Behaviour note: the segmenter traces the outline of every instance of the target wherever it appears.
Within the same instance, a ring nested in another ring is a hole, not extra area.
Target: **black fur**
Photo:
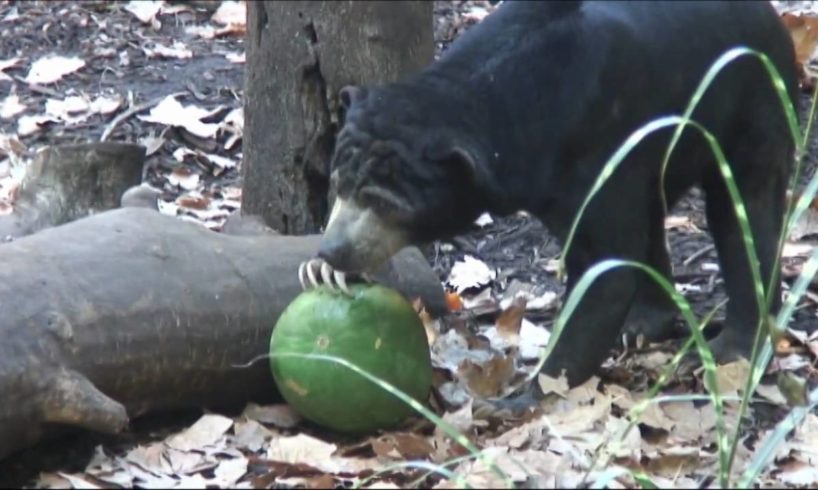
[[[348,106],[333,163],[339,196],[375,210],[381,218],[416,242],[445,238],[465,231],[482,211],[506,214],[523,208],[540,218],[554,235],[564,238],[579,206],[608,158],[633,131],[658,116],[682,113],[705,72],[722,53],[741,44],[767,53],[782,74],[792,100],[797,99],[793,44],[769,2],[507,2],[456,41],[442,58],[420,73],[401,82],[379,87],[348,90],[342,98]],[[693,116],[717,137],[731,164],[748,211],[765,280],[770,279],[785,203],[785,192],[793,150],[782,107],[759,61],[745,57],[725,68]],[[666,130],[650,137],[627,158],[587,209],[567,261],[569,289],[596,261],[616,257],[646,262],[670,276],[659,193],[659,167],[672,130]],[[694,131],[687,130],[666,172],[665,191],[671,206],[692,185],[701,185],[707,194],[707,220],[716,244],[730,300],[725,330],[713,345],[722,360],[748,352],[758,318],[748,264],[729,198],[708,147]],[[638,271],[620,269],[601,277],[585,296],[543,371],[553,375],[566,368],[570,383],[579,383],[591,375],[610,349],[628,315],[661,323],[672,315],[672,304]],[[329,264],[344,270],[344,261],[325,253]],[[772,307],[779,308],[779,290],[774,290]]]

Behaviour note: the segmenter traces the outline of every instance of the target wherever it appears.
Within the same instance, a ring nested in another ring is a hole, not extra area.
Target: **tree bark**
[[[130,418],[175,408],[232,405],[255,399],[270,399],[276,392],[266,359],[249,367],[240,366],[269,351],[270,333],[280,313],[302,291],[296,275],[299,264],[314,255],[321,236],[288,237],[266,232],[250,222],[238,227],[242,236],[229,236],[146,209],[124,207],[43,231],[0,246],[0,295],[3,313],[0,323],[0,459],[68,426],[115,433],[127,426]],[[408,298],[419,297],[435,311],[445,307],[439,280],[416,248],[399,253],[376,279],[403,292]]]
[[[247,60],[243,176],[243,212],[262,216],[267,224],[284,234],[301,234],[319,231],[328,213],[329,163],[339,122],[337,93],[343,86],[351,84],[377,84],[393,81],[419,70],[432,61],[434,52],[432,2],[420,1],[333,1],[307,2],[277,1],[273,2],[248,2]]]
[[[146,149],[139,145],[109,142],[101,143],[55,146],[46,148],[39,153],[28,167],[22,181],[18,195],[13,204],[13,213],[0,217],[0,240],[6,241],[28,235],[42,229],[66,223],[93,213],[115,208],[120,205],[120,198],[127,189],[141,183]]]

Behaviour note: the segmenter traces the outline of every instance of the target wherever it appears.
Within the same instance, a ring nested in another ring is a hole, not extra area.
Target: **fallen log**
[[[127,189],[141,182],[146,148],[133,144],[108,142],[48,147],[39,152],[27,168],[14,203],[14,212],[0,217],[0,240],[6,241],[28,235],[40,230],[69,222],[92,213],[117,208],[120,203],[120,198]]]
[[[130,418],[171,409],[202,406],[210,407],[268,397],[275,389],[266,361],[248,367],[237,367],[267,352],[270,333],[280,313],[302,289],[297,278],[297,266],[316,252],[320,236],[282,236],[245,226],[241,236],[228,236],[142,208],[129,207],[101,213],[13,241],[0,247],[0,340],[0,459],[54,432],[52,426],[74,426],[113,434],[126,428]],[[444,299],[439,281],[418,249],[406,249],[396,256],[387,270],[377,278],[439,311]]]

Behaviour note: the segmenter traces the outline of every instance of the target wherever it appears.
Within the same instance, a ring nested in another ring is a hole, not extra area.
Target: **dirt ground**
[[[73,94],[118,94],[139,104],[179,92],[182,100],[228,111],[242,106],[244,65],[230,61],[225,54],[244,52],[242,36],[228,36],[206,40],[190,34],[185,28],[207,20],[219,2],[191,2],[193,7],[172,16],[163,16],[160,30],[147,29],[118,3],[52,1],[44,2],[4,2],[0,2],[0,60],[17,57],[35,59],[48,54],[79,55],[87,62],[86,68],[51,86],[32,89],[23,79],[24,70],[6,69],[9,80],[0,79],[0,96],[16,92],[32,112],[42,112],[48,98]],[[535,294],[548,290],[562,292],[562,286],[544,265],[560,251],[557,243],[537,220],[521,214],[502,218],[446,244],[436,244],[428,249],[429,257],[442,280],[447,278],[453,264],[467,254],[477,257],[499,271],[493,287],[499,297],[515,283],[533,288]],[[84,434],[48,444],[0,463],[0,486],[19,485],[30,481],[38,472],[48,469],[81,470],[97,444],[103,443],[124,447],[139,439],[154,438],[196,420],[191,414],[179,414],[138,422],[127,440]],[[703,286],[699,292],[685,293],[699,315],[725,299],[720,279],[701,264],[718,262],[704,221],[702,194],[694,189],[671,213],[689,217],[695,227],[683,226],[668,231],[677,282]],[[191,147],[240,160],[241,144],[229,150],[211,141],[191,139],[187,133],[170,129],[164,132],[165,145],[148,157],[144,179],[164,191],[164,198],[173,199],[181,192],[168,181],[167,174],[179,165],[171,156],[178,147]],[[29,147],[98,140],[110,123],[110,117],[98,115],[76,125],[56,124],[21,140]],[[475,8],[492,9],[489,2],[438,1],[435,6],[437,47],[441,50],[458,34],[476,21]],[[158,136],[160,127],[131,116],[115,127],[109,140],[132,142]],[[240,187],[240,169],[235,166],[217,176],[202,174],[201,188],[214,194],[227,187]],[[149,58],[147,52],[158,43],[169,46],[176,40],[183,41],[196,55],[188,59]],[[812,138],[801,185],[814,174],[818,160],[818,138]],[[815,313],[804,311],[796,316],[795,327],[807,328]],[[16,119],[0,119],[0,133],[15,134]],[[808,107],[809,95],[804,93],[802,108]]]

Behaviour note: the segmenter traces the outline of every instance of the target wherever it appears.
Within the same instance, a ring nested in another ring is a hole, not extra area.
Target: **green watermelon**
[[[420,402],[425,402],[431,386],[432,370],[428,343],[422,322],[412,306],[395,290],[380,285],[354,284],[349,286],[351,297],[323,286],[303,292],[286,308],[275,325],[270,346],[272,372],[280,392],[293,409],[307,419],[335,431],[350,433],[363,433],[394,427],[415,411],[410,406],[379,386],[345,366],[325,360],[275,356],[282,353],[321,354],[343,358],[374,376],[388,382]]]

